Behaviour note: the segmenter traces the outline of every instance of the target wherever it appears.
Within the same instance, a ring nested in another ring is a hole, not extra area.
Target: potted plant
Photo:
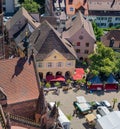
[[[51,86],[51,85],[48,81],[45,86],[47,86],[45,87],[49,89]]]
[[[59,88],[61,86],[60,82],[55,82],[55,84],[54,85]]]
[[[73,82],[69,79],[66,81],[68,86],[71,87],[71,82]]]

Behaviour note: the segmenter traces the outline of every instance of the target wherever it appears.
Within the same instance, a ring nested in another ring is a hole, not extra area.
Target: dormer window
[[[114,38],[113,36],[110,40],[110,42],[109,47],[113,47],[115,39]]]

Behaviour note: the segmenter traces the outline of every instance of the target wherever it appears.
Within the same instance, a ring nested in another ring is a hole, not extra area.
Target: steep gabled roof
[[[7,98],[7,103],[10,104],[17,103],[25,101],[34,100],[32,99],[37,99],[39,94],[38,86],[36,76],[34,69],[33,63],[32,61],[30,65],[28,62],[25,58],[12,58],[14,59],[2,60],[0,62],[0,86],[6,94]]]
[[[76,59],[77,57],[74,49],[72,45],[66,40],[60,37],[60,34],[46,21],[44,21],[32,34],[29,39],[30,43],[31,44],[32,44],[37,52],[36,56],[37,60],[43,60],[49,53],[55,49],[56,50],[62,54],[65,58],[70,59]]]
[[[108,40],[110,41],[112,37],[113,38],[114,36],[115,41],[120,41],[120,29],[116,29],[118,30],[111,30],[106,34],[102,36],[102,40],[104,43],[107,39]]]
[[[18,32],[13,35],[14,39],[17,44],[20,43],[21,45],[22,40],[25,39],[26,35],[26,31],[27,33],[28,38],[34,30],[30,24],[28,23],[26,23],[22,28],[22,29],[18,31]]]
[[[10,30],[16,23],[17,22],[24,16],[28,21],[28,23],[32,25],[33,28],[37,28],[40,24],[40,23],[36,21],[36,20],[31,17],[25,8],[21,7],[11,19],[7,22],[6,21],[6,26],[7,30]]]
[[[92,26],[91,22],[85,19],[80,11],[77,11],[79,12],[75,15],[77,16],[74,16],[74,20],[72,21],[71,19],[71,27],[67,30],[63,32],[63,36],[66,38],[70,38],[71,37],[75,34],[83,27],[84,27],[84,28],[92,38],[96,40],[95,37]]]
[[[57,27],[57,18],[54,16],[42,16],[41,15],[40,20],[41,23],[46,20],[47,21],[55,28]]]

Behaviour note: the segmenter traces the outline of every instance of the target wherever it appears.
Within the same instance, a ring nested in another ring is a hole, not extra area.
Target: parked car
[[[120,110],[120,103],[118,103],[117,108],[118,106],[118,110]]]
[[[102,117],[100,114],[96,114],[96,118],[98,119]]]
[[[98,106],[102,106],[101,103],[97,102],[98,101],[93,101],[88,103],[92,106],[93,109],[97,109]]]
[[[110,111],[112,108],[110,104],[107,100],[104,100],[100,102],[102,106],[103,106],[107,107]]]
[[[110,112],[107,107],[103,106],[99,106],[97,109],[97,113],[98,113],[102,116],[109,114]]]

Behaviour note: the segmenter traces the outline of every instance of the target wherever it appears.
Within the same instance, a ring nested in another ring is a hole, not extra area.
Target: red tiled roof
[[[33,63],[29,64],[28,61],[23,58],[16,58],[12,59],[4,60],[0,61],[0,85],[6,94],[7,96],[7,103],[10,104],[25,101],[34,99],[38,98],[39,92],[36,77],[34,69]]]

